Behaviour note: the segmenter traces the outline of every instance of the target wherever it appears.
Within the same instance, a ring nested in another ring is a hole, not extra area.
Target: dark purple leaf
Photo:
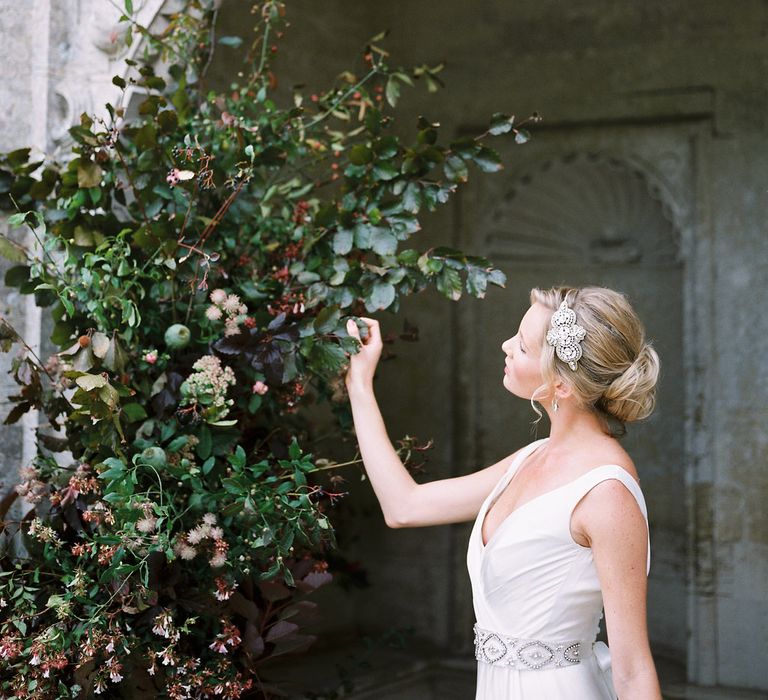
[[[290,590],[283,584],[273,581],[265,581],[259,583],[260,590],[265,599],[273,602],[288,597],[290,594]]]
[[[280,620],[272,625],[269,629],[265,637],[265,641],[274,641],[291,635],[300,628],[297,624],[284,620]]]

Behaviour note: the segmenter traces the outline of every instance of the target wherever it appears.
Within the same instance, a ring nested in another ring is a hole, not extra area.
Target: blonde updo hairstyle
[[[575,313],[577,324],[586,329],[586,336],[581,342],[582,354],[575,371],[556,356],[555,348],[546,341],[546,328],[542,339],[541,368],[544,384],[537,388],[531,399],[531,405],[539,417],[534,425],[544,416],[534,402],[541,393],[550,396],[555,383],[558,379],[571,386],[578,406],[592,410],[602,420],[606,431],[616,437],[626,434],[626,423],[642,420],[653,412],[656,400],[656,388],[660,372],[660,360],[651,343],[646,342],[644,328],[625,295],[607,288],[594,286],[578,288],[560,286],[545,290],[538,288],[531,289],[530,304],[538,302],[555,312],[564,300]]]

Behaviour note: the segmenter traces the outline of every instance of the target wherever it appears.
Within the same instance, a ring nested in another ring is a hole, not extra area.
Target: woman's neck
[[[550,407],[546,408],[551,424],[549,440],[547,446],[549,450],[564,448],[568,448],[576,444],[582,444],[586,441],[593,440],[597,437],[610,437],[599,417],[592,412],[585,409],[574,408],[567,403],[561,403],[557,412],[552,411]]]

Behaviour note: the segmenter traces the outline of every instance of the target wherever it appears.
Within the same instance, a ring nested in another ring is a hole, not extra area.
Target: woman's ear
[[[554,394],[556,398],[562,400],[566,399],[572,395],[573,391],[572,386],[568,383],[558,379],[555,383]]]

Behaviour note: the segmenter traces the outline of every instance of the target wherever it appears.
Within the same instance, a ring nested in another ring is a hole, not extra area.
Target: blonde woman
[[[410,476],[391,445],[373,391],[373,377],[383,346],[377,320],[362,318],[369,330],[364,342],[351,319],[346,330],[361,342],[358,353],[350,355],[346,381],[363,462],[389,527],[402,528],[474,521],[467,556],[475,612],[476,700],[661,700],[660,688],[648,641],[646,617],[647,576],[650,565],[650,542],[646,507],[634,462],[618,442],[626,423],[643,419],[653,411],[660,364],[656,352],[646,340],[643,327],[624,294],[603,287],[532,289],[530,303],[516,334],[502,343],[505,388],[515,396],[529,400],[541,420],[540,403],[550,419],[550,435],[524,446],[497,463],[465,476],[418,484]],[[604,609],[609,645],[594,641]]]

